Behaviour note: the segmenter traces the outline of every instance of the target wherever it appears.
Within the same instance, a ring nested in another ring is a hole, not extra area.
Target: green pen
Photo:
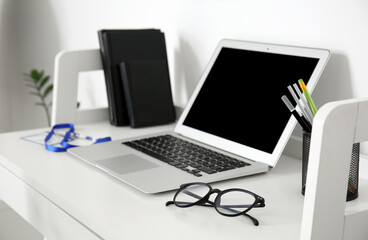
[[[302,79],[299,79],[298,82],[301,88],[303,93],[307,100],[311,110],[314,116],[317,112],[317,109],[315,105],[313,100],[310,95],[307,88],[306,88],[305,84]]]

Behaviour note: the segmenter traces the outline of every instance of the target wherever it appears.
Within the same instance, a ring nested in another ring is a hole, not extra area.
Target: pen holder
[[[358,196],[358,191],[359,169],[359,162],[360,144],[356,143],[352,145],[352,150],[351,159],[349,173],[349,180],[347,186],[347,196],[346,201],[350,201],[356,199]],[[311,133],[303,131],[302,154],[302,188],[301,192],[304,196],[306,187],[307,173],[309,157],[309,153],[311,140]]]

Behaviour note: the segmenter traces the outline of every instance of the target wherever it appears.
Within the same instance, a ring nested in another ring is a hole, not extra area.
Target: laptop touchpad
[[[130,154],[128,155],[127,155],[111,158],[96,161],[98,164],[103,166],[110,170],[115,172],[119,174],[125,174],[149,169],[154,168],[159,166],[136,155]]]

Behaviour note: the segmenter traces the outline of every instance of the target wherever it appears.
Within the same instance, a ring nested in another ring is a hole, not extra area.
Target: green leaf
[[[42,79],[39,85],[38,89],[42,89],[43,86],[47,83],[50,78],[50,76],[46,76],[46,77]]]
[[[42,96],[42,98],[45,98],[50,92],[51,94],[52,89],[53,91],[53,86],[51,83],[45,90]]]
[[[39,73],[36,69],[32,69],[34,70],[31,70],[31,74],[30,74],[32,79],[33,79],[36,84],[40,81],[44,73],[44,72],[42,69]]]
[[[39,75],[37,70],[36,69],[32,69],[34,70],[31,70],[30,75],[32,79],[33,79],[36,83],[38,79],[39,81]]]

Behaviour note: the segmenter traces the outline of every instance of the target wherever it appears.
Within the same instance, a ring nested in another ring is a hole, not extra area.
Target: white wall
[[[0,128],[0,132],[9,131],[12,126],[12,111],[15,107],[11,99],[14,94],[13,89],[13,81],[19,68],[19,55],[17,49],[19,45],[17,28],[19,28],[19,19],[17,15],[19,8],[19,3],[16,1],[12,3],[7,0],[1,0],[0,3],[0,70],[0,109],[1,113]]]
[[[366,68],[368,52],[368,2],[364,0],[347,1],[343,0],[273,0],[154,0],[17,0],[2,0],[2,10],[8,18],[4,20],[3,14],[0,24],[1,37],[6,36],[6,44],[0,43],[0,51],[9,46],[2,58],[15,63],[10,65],[7,61],[0,62],[0,70],[9,68],[14,73],[1,79],[0,84],[2,93],[0,107],[6,109],[10,117],[9,129],[14,130],[46,126],[46,121],[41,108],[34,106],[34,97],[28,95],[20,74],[34,67],[45,69],[49,73],[53,73],[53,63],[56,53],[61,50],[98,48],[97,30],[107,28],[159,28],[165,32],[171,77],[174,93],[174,100],[177,105],[184,106],[220,38],[229,38],[322,48],[329,48],[332,52],[332,57],[313,95],[318,107],[329,101],[357,97],[368,97],[368,66]],[[6,29],[11,21],[19,21],[12,31]],[[11,101],[11,108],[3,105],[4,98]],[[11,91],[4,91],[3,86],[12,86]],[[8,13],[9,8],[14,14]]]

